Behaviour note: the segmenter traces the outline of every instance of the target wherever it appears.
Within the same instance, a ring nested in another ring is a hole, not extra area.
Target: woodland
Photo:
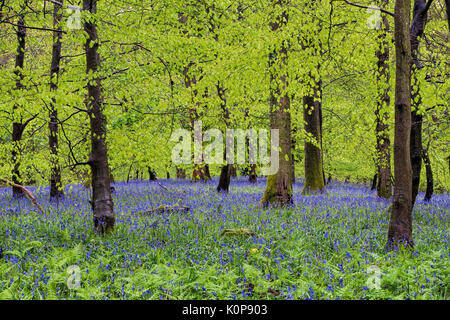
[[[29,300],[90,299],[209,299],[341,299],[450,300],[450,100],[449,73],[450,0],[89,0],[0,0],[0,299]],[[276,171],[267,173],[267,161],[261,158],[263,148],[276,160]],[[227,137],[231,129],[246,132],[241,140]],[[238,158],[241,150],[245,162],[230,161],[229,154]],[[262,133],[269,133],[269,142],[262,140]],[[180,162],[180,146],[186,147]]]

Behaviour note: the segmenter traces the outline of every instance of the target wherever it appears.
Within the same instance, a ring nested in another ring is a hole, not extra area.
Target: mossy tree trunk
[[[325,192],[325,186],[321,145],[322,145],[321,138],[322,140],[321,131],[321,102],[320,98],[321,94],[321,84],[320,80],[312,79],[314,82],[313,94],[302,97],[304,106],[303,112],[305,125],[305,131],[316,140],[316,145],[310,141],[305,141],[305,181],[302,194],[307,194],[317,192]]]
[[[257,164],[251,164],[250,167],[249,182],[252,183],[256,184],[257,182],[256,165]]]
[[[286,92],[287,87],[287,61],[288,57],[286,43],[283,43],[281,48],[274,50],[269,56],[269,66],[271,74],[271,97],[270,102],[271,106],[270,119],[271,129],[279,129],[279,158],[278,171],[274,174],[268,176],[265,190],[262,198],[259,203],[264,206],[271,204],[279,206],[284,206],[293,204],[292,180],[291,160],[292,162],[291,145],[292,143],[291,136],[290,98]],[[281,27],[287,23],[288,19],[288,14],[284,10],[281,15],[277,17],[275,21],[270,23],[271,29],[274,33]],[[285,5],[285,1],[279,1],[275,4],[281,6]],[[276,152],[271,148],[272,152]]]

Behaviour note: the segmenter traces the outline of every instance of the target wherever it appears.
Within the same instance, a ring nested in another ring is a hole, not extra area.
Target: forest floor
[[[48,188],[31,188],[46,214],[39,213],[27,200],[12,200],[10,188],[0,188],[0,299],[450,299],[450,199],[448,195],[434,195],[430,203],[424,203],[420,193],[413,214],[413,234],[415,245],[414,250],[385,251],[389,218],[387,209],[392,201],[379,199],[369,186],[333,182],[327,186],[328,194],[301,196],[301,180],[294,185],[295,207],[288,209],[264,209],[257,206],[265,187],[265,179],[259,179],[258,184],[252,185],[242,178],[232,180],[229,194],[216,194],[217,178],[205,184],[179,180],[161,180],[167,191],[154,182],[138,181],[116,183],[113,195],[116,225],[113,233],[103,237],[94,234],[89,191],[79,186],[66,186],[66,198],[57,205],[47,201]],[[188,206],[190,211],[157,212],[145,213],[163,204]],[[224,230],[249,228],[254,235],[222,235]]]

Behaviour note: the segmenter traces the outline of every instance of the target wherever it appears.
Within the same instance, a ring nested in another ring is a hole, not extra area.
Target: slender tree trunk
[[[293,134],[291,134],[291,158],[290,162],[291,170],[291,180],[293,185],[295,182],[295,162],[294,155],[292,151],[293,150],[295,149],[295,142],[296,144],[294,137],[293,139]],[[295,131],[293,130],[292,130],[293,132]]]
[[[135,174],[135,180],[139,180],[139,169],[136,169]]]
[[[415,202],[419,189],[421,169],[422,167],[422,159],[421,155],[422,145],[422,123],[423,119],[422,115],[417,113],[418,108],[421,103],[421,97],[419,91],[418,79],[413,66],[412,77],[413,81],[412,104],[413,109],[411,112],[411,129],[410,146],[411,154],[412,176],[412,207],[414,207]]]
[[[378,174],[375,174],[373,178],[372,183],[371,190],[375,190],[377,188]]]
[[[231,174],[231,165],[229,164],[222,166],[219,181],[217,188],[217,192],[221,192],[228,193],[229,189]]]
[[[402,242],[412,246],[414,245],[412,234],[412,174],[409,139],[410,139],[411,119],[411,46],[409,38],[410,16],[411,4],[409,0],[396,0],[395,7],[395,31],[394,31],[396,54],[395,106],[395,127],[394,150],[394,167],[395,173],[394,194],[391,214],[388,232],[388,247],[392,248],[393,245]]]
[[[154,170],[149,166],[147,166],[149,176],[149,180],[152,181],[156,180],[156,175]]]
[[[320,89],[319,93],[320,97],[319,118],[320,124],[320,142],[321,156],[321,160],[322,172],[324,184],[325,185],[326,180],[325,176],[324,165],[323,143],[323,127],[322,108],[322,104],[323,92],[321,86],[321,79],[319,82]],[[320,65],[317,67],[320,68]]]
[[[321,93],[321,81],[316,79],[312,79],[314,82],[313,95],[303,96],[303,102],[304,106],[303,113],[305,125],[305,131],[314,138],[319,146],[315,145],[309,141],[305,141],[305,183],[301,194],[307,194],[319,191],[324,193],[325,187],[324,174],[322,164],[323,164],[322,157],[322,151],[320,147],[322,145],[321,138],[321,121],[320,117],[321,113],[321,103],[320,99]]]
[[[170,179],[170,173],[168,169],[166,167],[166,179]]]
[[[251,164],[250,167],[249,182],[252,183],[256,184],[257,182],[256,165],[257,164]]]
[[[103,112],[103,106],[100,76],[95,74],[99,71],[100,63],[100,59],[98,51],[99,43],[95,22],[89,20],[84,23],[84,30],[87,36],[87,40],[85,46],[87,71],[87,75],[93,74],[95,79],[88,82],[88,93],[87,108],[90,119],[91,133],[91,154],[89,160],[92,177],[92,204],[94,219],[94,228],[96,232],[103,234],[113,230],[115,222],[115,217],[113,209],[113,201],[111,196],[110,181],[110,173],[107,156],[106,131],[106,118]],[[97,0],[83,0],[83,10],[89,11],[92,15],[97,13]]]
[[[391,173],[390,164],[391,159],[390,150],[389,125],[388,127],[389,116],[388,112],[390,105],[390,89],[389,82],[390,78],[389,63],[389,45],[386,38],[389,31],[389,23],[385,14],[382,14],[383,27],[378,37],[378,42],[379,48],[376,53],[377,59],[377,76],[378,96],[377,107],[375,112],[376,116],[377,164],[378,173],[377,196],[384,198],[390,198],[392,195],[392,189],[390,171]],[[387,9],[389,0],[383,0],[382,5],[383,9]]]
[[[20,170],[20,165],[21,143],[24,126],[22,122],[22,117],[17,115],[18,111],[22,107],[14,103],[13,110],[13,121],[12,140],[13,144],[12,155],[13,168],[12,173],[12,182],[17,185],[23,185]],[[17,33],[18,45],[15,63],[15,70],[14,72],[17,78],[16,83],[16,90],[24,90],[24,86],[22,82],[24,77],[23,72],[25,56],[25,40],[26,36],[25,19],[23,14],[21,14],[18,19],[17,26]],[[24,196],[23,189],[13,186],[12,190],[14,198],[19,198]]]
[[[218,184],[217,189],[216,187],[217,192],[221,192],[228,193],[231,178],[232,170],[232,164],[226,164],[222,166]],[[230,113],[227,106],[227,102],[225,94],[226,90],[225,90],[219,81],[216,87],[218,95],[222,102],[221,105],[225,126],[228,128],[230,125]],[[224,153],[224,160],[226,160],[226,153]]]
[[[211,180],[210,170],[209,169],[209,164],[205,164],[203,168],[204,168],[205,176],[207,181],[210,180]]]
[[[132,167],[133,165],[133,161],[130,165],[127,176],[126,183],[128,184],[130,179]]]
[[[434,182],[433,179],[433,175],[430,161],[427,149],[423,149],[422,152],[422,157],[425,165],[426,173],[427,184],[426,193],[424,199],[424,201],[429,202],[431,199],[434,189],[433,191],[433,186]]]
[[[176,170],[176,178],[179,179],[184,179],[186,178],[186,174],[185,169],[177,167]]]
[[[51,166],[50,189],[50,199],[58,199],[64,196],[61,181],[61,172],[58,159],[58,122],[56,104],[56,100],[53,96],[50,107],[49,136],[49,145],[51,156]],[[62,12],[63,0],[59,0],[59,4],[54,3],[53,18],[53,25],[54,29],[59,30],[53,33],[52,59],[51,64],[51,80],[50,89],[55,93],[58,87],[57,82],[60,70],[62,30],[60,23],[63,17]]]
[[[272,52],[269,57],[269,67],[271,74],[270,122],[271,128],[279,130],[279,163],[277,173],[268,176],[265,190],[262,198],[259,203],[264,206],[271,204],[279,206],[290,205],[294,203],[293,199],[292,182],[291,161],[292,157],[291,152],[291,146],[292,142],[291,135],[290,99],[286,93],[280,93],[287,88],[287,61],[288,57],[287,50],[287,43],[283,43],[280,49]],[[287,24],[288,16],[285,10],[275,21],[270,23],[272,31],[274,32],[283,25]],[[286,2],[278,0],[277,5],[283,6]],[[273,148],[271,152],[276,152]]]
[[[418,194],[422,161],[422,126],[423,116],[418,112],[422,103],[422,100],[420,92],[420,86],[418,76],[418,70],[421,68],[418,57],[419,37],[423,34],[427,20],[427,12],[433,0],[415,0],[414,3],[413,14],[413,18],[410,30],[410,36],[412,63],[412,79],[413,83],[411,96],[412,100],[411,117],[411,128],[410,145],[412,172],[412,207],[414,207],[415,200]]]

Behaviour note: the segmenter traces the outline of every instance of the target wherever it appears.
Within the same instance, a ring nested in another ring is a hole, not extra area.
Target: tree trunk
[[[433,186],[434,182],[433,179],[433,175],[430,161],[427,149],[423,149],[422,152],[422,157],[425,165],[426,173],[427,184],[426,193],[424,199],[425,202],[429,202],[431,199],[434,189],[433,191]]]
[[[291,155],[290,168],[291,180],[293,185],[295,182],[295,165],[294,154],[293,156],[292,151],[295,147],[295,145],[293,141],[291,144]]]
[[[373,178],[372,183],[371,190],[375,190],[377,187],[377,182],[378,174],[375,174]]]
[[[204,168],[205,177],[207,181],[212,179],[211,178],[209,167],[209,164],[205,164],[203,168]]]
[[[421,67],[419,63],[418,57],[419,37],[423,34],[427,20],[427,13],[432,1],[420,0],[415,0],[414,3],[413,14],[413,18],[410,30],[410,38],[412,62],[412,75],[413,83],[411,96],[412,100],[411,117],[411,128],[410,145],[412,172],[412,207],[414,207],[415,200],[417,196],[420,182],[420,178],[422,157],[422,115],[418,113],[422,102],[420,91],[420,86],[417,72]]]
[[[178,168],[177,166],[176,171],[176,178],[179,179],[184,179],[186,178],[186,174],[185,169],[181,168]]]
[[[131,163],[128,171],[126,183],[128,184],[130,179],[131,172],[133,164],[134,163]]]
[[[419,190],[420,178],[422,163],[421,151],[422,149],[422,115],[417,114],[417,110],[416,108],[420,105],[421,101],[420,95],[418,89],[417,75],[416,77],[413,67],[412,78],[414,79],[412,83],[417,84],[417,88],[415,85],[412,87],[418,90],[413,89],[412,96],[413,100],[412,101],[413,110],[411,113],[411,133],[410,142],[412,173],[412,207],[414,207],[415,201]]]
[[[297,126],[294,126],[292,123],[291,133],[291,178],[293,185],[295,182],[295,166],[296,160],[293,152],[292,151],[295,150],[296,141],[294,137],[294,136],[297,132]]]
[[[391,214],[388,232],[388,247],[391,248],[395,245],[401,242],[411,246],[414,245],[412,234],[412,204],[411,200],[412,192],[412,174],[409,139],[410,139],[411,119],[411,46],[409,38],[410,10],[411,5],[409,0],[396,0],[395,7],[395,31],[394,31],[396,54],[395,106],[395,127],[394,150],[394,167],[395,173],[394,194]]]
[[[20,163],[21,143],[24,126],[22,122],[22,116],[18,120],[16,114],[22,106],[14,104],[13,109],[13,120],[12,143],[13,147],[11,155],[12,155],[13,168],[12,173],[12,183],[18,185],[22,185],[22,182],[20,170]],[[18,45],[15,63],[15,70],[14,72],[17,78],[16,83],[16,90],[24,90],[24,85],[21,83],[24,77],[23,73],[25,54],[25,39],[26,35],[25,20],[23,13],[18,18],[17,26],[17,33]],[[23,190],[13,185],[12,190],[14,198],[19,198],[24,196]],[[25,10],[24,6],[22,10]]]
[[[89,160],[92,177],[92,204],[94,219],[94,228],[97,233],[104,234],[113,230],[115,222],[115,218],[113,208],[113,201],[111,196],[110,181],[110,173],[107,156],[106,133],[106,118],[103,112],[103,106],[100,75],[95,74],[99,71],[100,59],[98,52],[99,42],[95,22],[91,20],[84,22],[84,30],[87,36],[87,40],[85,46],[87,71],[87,75],[93,74],[94,79],[88,82],[88,93],[87,108],[90,119],[91,133],[91,154]],[[94,15],[97,11],[97,0],[83,0],[83,9]]]
[[[320,139],[321,159],[322,172],[324,184],[325,185],[326,178],[325,180],[324,162],[323,145],[323,125],[322,110],[322,106],[321,104],[323,96],[322,94],[323,92],[321,86],[321,79],[319,82],[320,90],[319,89],[320,100],[319,115],[320,127]],[[317,67],[320,68],[320,65]]]
[[[271,91],[270,104],[271,108],[270,115],[270,119],[271,129],[279,129],[279,147],[277,151],[271,148],[271,152],[279,152],[279,160],[278,171],[274,174],[268,176],[265,190],[262,198],[259,203],[264,206],[271,204],[279,206],[291,205],[295,202],[293,200],[291,162],[292,158],[291,151],[291,143],[292,145],[291,132],[290,102],[288,94],[281,94],[281,91],[286,89],[287,85],[287,43],[283,42],[279,50],[275,50],[269,55],[270,85]],[[271,28],[274,32],[283,25],[287,24],[288,17],[285,11],[278,17],[275,22],[270,22]],[[276,4],[283,6],[285,1],[280,1]]]
[[[219,181],[217,188],[217,192],[221,192],[228,193],[229,189],[231,174],[231,169],[232,165],[231,164],[227,164],[227,165],[222,166]]]
[[[256,165],[257,164],[251,164],[250,167],[249,182],[252,183],[256,184],[257,182]]]
[[[388,111],[390,106],[390,89],[389,82],[390,78],[389,63],[389,45],[386,38],[389,31],[389,23],[385,14],[382,14],[383,27],[378,37],[378,42],[379,48],[376,53],[377,59],[377,87],[378,92],[377,107],[375,112],[376,118],[376,137],[377,143],[376,147],[377,153],[377,168],[378,174],[377,195],[382,198],[390,198],[392,195],[392,189],[390,171],[391,173],[390,162],[391,161],[390,150],[389,125],[388,127],[389,115]],[[389,0],[383,0],[382,5],[383,9],[387,9]]]
[[[149,181],[153,181],[156,180],[156,174],[155,172],[151,167],[147,166],[148,171],[149,175]]]
[[[303,111],[305,126],[305,131],[315,139],[318,145],[318,147],[309,141],[305,141],[305,183],[301,194],[307,194],[319,191],[324,192],[325,190],[324,175],[322,164],[321,137],[320,130],[321,132],[321,121],[320,117],[321,111],[321,103],[320,99],[321,85],[321,80],[312,79],[315,85],[313,95],[304,96],[303,101],[304,107]]]
[[[232,164],[231,167],[231,177],[235,178],[237,177],[237,173],[236,166]]]
[[[233,168],[232,164],[227,164],[221,167],[221,171],[217,188],[216,187],[217,192],[223,192],[228,193],[229,190],[230,180],[232,173],[232,168]],[[223,114],[224,123],[227,128],[230,126],[230,113],[227,106],[226,91],[220,82],[216,86],[217,92],[220,99],[222,101],[221,106]],[[224,160],[226,160],[226,151],[224,154]],[[246,143],[248,144],[247,138]]]
[[[51,166],[50,189],[50,199],[58,199],[64,196],[61,180],[61,171],[58,159],[58,122],[56,104],[56,100],[54,96],[50,105],[49,128],[49,145],[51,156]],[[57,82],[59,76],[61,55],[61,50],[62,28],[60,24],[63,18],[62,13],[63,0],[59,0],[59,4],[55,3],[53,11],[53,28],[57,30],[53,34],[52,60],[51,63],[51,83],[50,85],[51,91],[55,93],[58,87]]]

